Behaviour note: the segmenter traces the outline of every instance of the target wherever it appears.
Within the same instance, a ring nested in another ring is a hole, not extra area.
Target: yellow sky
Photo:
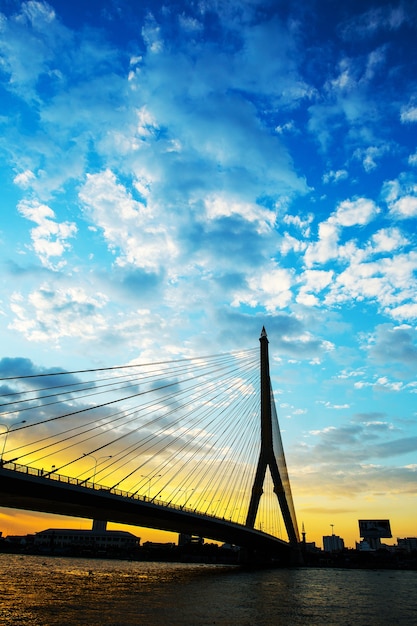
[[[389,496],[384,499],[371,497],[358,500],[346,498],[341,498],[336,501],[330,500],[323,496],[304,496],[295,499],[300,534],[304,522],[307,542],[314,541],[318,547],[322,547],[322,537],[333,533],[343,538],[346,547],[353,548],[359,539],[358,519],[390,519],[393,538],[382,541],[390,545],[397,544],[397,537],[413,537],[417,536],[415,502],[411,498],[407,500],[402,497]],[[8,535],[23,535],[51,528],[91,529],[93,520],[4,508],[0,510],[0,529],[4,537]],[[146,541],[167,542],[177,542],[178,534],[139,527],[108,523],[108,529],[117,529],[129,531],[141,538],[141,543]]]
[[[417,537],[416,516],[416,502],[414,497],[404,497],[403,493],[399,494],[374,492],[336,496],[335,492],[324,495],[318,495],[324,485],[315,485],[301,478],[294,481],[292,488],[297,519],[301,538],[302,525],[304,524],[307,542],[315,542],[318,547],[323,548],[322,536],[334,533],[343,539],[347,548],[354,548],[359,539],[358,519],[390,519],[393,538],[382,540],[389,545],[397,544],[397,537]],[[24,535],[51,528],[91,529],[93,520],[12,509],[0,508],[0,530],[4,537],[8,535]],[[107,528],[127,530],[140,537],[142,543],[146,541],[167,542],[177,542],[178,534],[139,527],[116,524],[109,524]],[[261,499],[258,516],[262,516],[262,509],[266,502],[278,513],[279,508],[268,471],[263,485],[264,493]],[[246,517],[248,502],[242,503],[242,509],[234,512],[234,519],[238,519],[242,523]],[[197,490],[192,490],[186,505],[192,508],[198,504],[192,498],[198,498]],[[287,540],[284,526],[281,522],[281,538]],[[266,532],[274,534],[265,522],[261,527]],[[82,459],[88,470],[91,468],[87,460]],[[269,509],[264,514],[266,520]],[[257,518],[257,528],[261,519]]]
[[[322,536],[334,533],[343,539],[346,547],[354,548],[359,539],[358,519],[389,519],[392,533],[392,539],[383,539],[382,542],[391,545],[397,544],[397,537],[417,537],[416,516],[416,503],[414,498],[406,498],[402,495],[369,496],[357,498],[341,497],[337,499],[330,499],[324,496],[311,495],[295,498],[295,502],[299,527],[304,523],[307,541],[315,541],[317,546],[322,547]]]
[[[92,520],[81,518],[75,518],[57,515],[12,509],[0,509],[0,531],[2,531],[4,537],[8,535],[24,535],[41,531],[50,528],[92,529]],[[145,541],[169,542],[173,542],[177,543],[178,538],[178,534],[143,528],[109,523],[107,529],[112,530],[116,529],[128,531],[141,538],[141,544]]]

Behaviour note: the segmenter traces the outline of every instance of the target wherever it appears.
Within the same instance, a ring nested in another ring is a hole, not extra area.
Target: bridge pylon
[[[274,491],[277,497],[288,536],[289,542],[293,545],[299,545],[299,535],[286,466],[279,430],[278,422],[276,418],[276,434],[274,442],[272,417],[276,417],[275,405],[270,378],[269,367],[268,341],[265,327],[263,327],[260,337],[260,387],[261,405],[260,409],[261,421],[261,447],[246,520],[246,526],[250,528],[254,527],[260,501],[263,491],[263,486],[267,467],[269,467],[274,487]],[[278,464],[277,453],[280,460]],[[276,446],[280,450],[275,450]]]

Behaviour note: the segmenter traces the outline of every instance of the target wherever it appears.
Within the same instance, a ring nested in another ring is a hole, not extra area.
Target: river
[[[323,625],[346,626],[417,625],[417,572],[393,570],[317,569],[307,568],[260,570],[243,570],[229,566],[97,560],[0,554],[0,626],[129,626],[272,626]]]

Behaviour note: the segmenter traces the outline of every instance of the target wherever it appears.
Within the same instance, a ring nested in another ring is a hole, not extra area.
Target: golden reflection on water
[[[228,566],[132,562],[9,555],[0,554],[0,626],[84,626],[196,626],[200,625],[235,626],[284,626],[295,625],[380,626],[391,623],[408,625],[417,623],[417,608],[414,600],[417,572],[325,569],[261,570],[242,570]]]

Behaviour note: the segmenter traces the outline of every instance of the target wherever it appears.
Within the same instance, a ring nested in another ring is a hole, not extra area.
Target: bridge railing
[[[184,506],[166,502],[160,499],[151,498],[119,489],[101,485],[88,479],[80,479],[60,474],[56,472],[32,467],[15,463],[11,461],[0,460],[0,468],[7,465],[7,469],[44,479],[56,481],[80,487],[84,487],[98,491],[105,491],[111,494],[123,497],[153,504],[157,506],[179,510],[190,513],[197,513],[197,510]],[[208,513],[204,513],[198,512],[199,515],[203,515],[207,517],[218,519],[223,519]]]
[[[244,526],[238,522],[219,517],[209,513],[204,513],[183,505],[179,505],[164,501],[159,499],[155,499],[115,488],[104,486],[90,480],[80,479],[60,474],[54,471],[46,471],[41,469],[19,464],[12,461],[0,459],[0,470],[7,465],[7,469],[39,478],[43,480],[50,480],[75,486],[82,487],[99,491],[104,491],[110,494],[144,502],[160,507],[174,509],[204,517],[221,521],[223,523]],[[252,532],[263,535],[269,535],[261,530],[256,530],[252,529]]]

